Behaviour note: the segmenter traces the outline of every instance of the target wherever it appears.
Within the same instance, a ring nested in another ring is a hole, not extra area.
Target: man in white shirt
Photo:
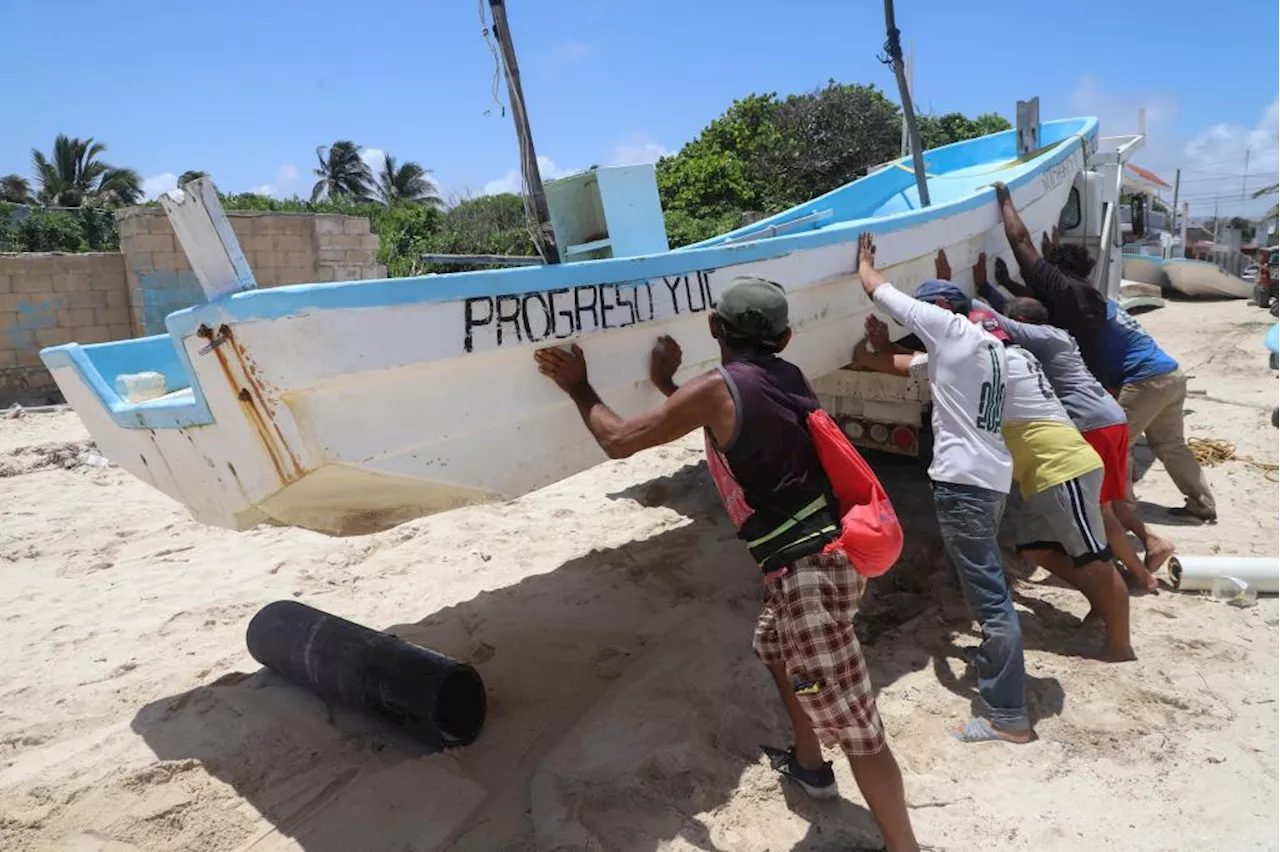
[[[917,288],[914,299],[895,289],[874,269],[874,244],[869,233],[859,239],[858,274],[863,287],[873,302],[919,338],[929,357],[894,352],[883,323],[870,316],[867,322],[868,337],[853,350],[856,363],[899,376],[927,369],[933,401],[934,456],[929,471],[943,544],[957,572],[969,610],[980,625],[983,637],[975,662],[984,715],[969,721],[957,735],[964,742],[1003,741],[1023,744],[1032,738],[1025,693],[1025,673],[1021,629],[1008,586],[996,537],[1011,484],[1013,464],[1001,434],[1007,367],[1003,344],[967,319],[971,300],[948,281],[929,281]]]

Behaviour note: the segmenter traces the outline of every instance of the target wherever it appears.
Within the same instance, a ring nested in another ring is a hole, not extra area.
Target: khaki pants
[[[1186,443],[1183,410],[1187,388],[1187,379],[1179,368],[1168,373],[1126,385],[1121,390],[1119,401],[1128,418],[1130,451],[1139,436],[1145,434],[1155,456],[1161,461],[1177,488],[1186,496],[1207,510],[1216,511],[1216,505],[1201,467]],[[1128,500],[1134,501],[1132,481],[1128,485]]]

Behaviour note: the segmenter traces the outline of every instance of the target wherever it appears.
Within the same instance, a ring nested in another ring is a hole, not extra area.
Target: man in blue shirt
[[[1107,374],[1102,378],[1108,390],[1117,394],[1130,426],[1130,449],[1139,435],[1145,434],[1153,453],[1164,465],[1174,483],[1186,497],[1186,506],[1169,510],[1170,514],[1213,522],[1217,519],[1215,502],[1202,469],[1186,443],[1183,411],[1188,381],[1175,360],[1161,349],[1132,316],[1112,300],[1108,300],[1106,324],[1099,341]],[[1131,483],[1129,499],[1133,500]]]
[[[1052,324],[1072,334],[1089,369],[1119,401],[1128,418],[1130,451],[1139,436],[1145,434],[1153,451],[1187,499],[1185,506],[1169,510],[1172,515],[1216,522],[1216,506],[1203,472],[1186,444],[1182,408],[1186,393],[1186,379],[1175,360],[1168,356],[1128,313],[1093,287],[1088,279],[1095,263],[1081,244],[1061,244],[1044,236],[1042,258],[1014,206],[1008,187],[999,182],[993,184],[1006,234],[1024,279],[1025,287],[1003,276],[1001,260],[996,261],[997,280],[1016,296],[1033,296],[1046,306]],[[1121,511],[1121,519],[1131,531],[1137,515]],[[1128,502],[1135,499],[1129,482]]]

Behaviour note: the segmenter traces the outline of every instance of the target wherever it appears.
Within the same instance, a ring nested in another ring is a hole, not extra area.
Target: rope
[[[1238,456],[1235,451],[1235,443],[1221,439],[1201,438],[1187,438],[1187,444],[1198,462],[1203,466],[1212,466],[1230,460],[1240,461],[1257,468],[1263,472],[1264,477],[1271,481],[1280,482],[1280,465],[1260,461],[1248,456]]]
[[[493,57],[494,63],[494,72],[491,85],[491,106],[485,109],[484,115],[489,115],[494,105],[498,107],[503,117],[505,117],[505,107],[502,102],[499,93],[501,70],[501,61],[485,15],[484,0],[478,0],[478,12],[481,25],[482,36]]]

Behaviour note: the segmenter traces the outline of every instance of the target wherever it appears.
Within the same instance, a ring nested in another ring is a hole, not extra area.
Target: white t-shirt
[[[1005,347],[1007,369],[1006,392],[1003,419],[1005,423],[1036,421],[1050,421],[1074,425],[1054,391],[1038,359],[1026,349],[1016,345]]]
[[[932,423],[934,434],[933,460],[928,472],[933,481],[976,486],[1006,494],[1011,489],[1012,461],[1001,434],[1006,386],[1007,363],[1003,344],[963,316],[903,294],[889,284],[876,289],[873,301],[922,341],[930,355],[913,360],[913,370],[927,370],[933,403]]]

